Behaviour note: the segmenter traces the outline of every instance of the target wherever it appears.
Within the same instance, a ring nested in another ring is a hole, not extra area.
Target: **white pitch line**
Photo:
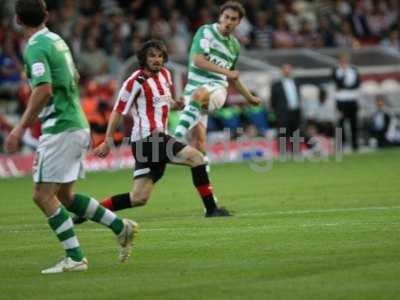
[[[270,230],[294,228],[299,229],[299,228],[326,227],[332,227],[355,226],[364,226],[369,225],[390,227],[394,227],[400,229],[400,222],[393,222],[389,223],[379,222],[339,222],[335,223],[310,223],[287,225],[272,225],[251,226],[247,225],[240,228],[232,227],[224,228],[224,232],[227,232],[230,228],[232,232],[255,231],[265,230],[267,233],[269,229]],[[11,233],[15,234],[50,231],[50,229],[42,227],[44,228],[33,229],[29,230],[27,229],[17,230],[19,229],[4,230],[0,231],[0,233]],[[83,228],[78,230],[77,229],[77,233],[82,232],[108,232],[111,230],[104,228]],[[145,232],[166,231],[171,232],[171,228],[150,228],[148,229],[141,229],[140,232]],[[193,228],[181,227],[174,227],[172,231],[179,232],[193,232]],[[216,230],[213,228],[202,228],[202,230]]]
[[[348,208],[339,208],[325,209],[303,210],[295,210],[281,211],[259,212],[243,213],[237,214],[240,216],[267,215],[289,215],[300,214],[321,213],[325,213],[346,212],[369,211],[395,210],[396,210],[400,209],[400,206],[382,206],[380,207],[370,207]]]

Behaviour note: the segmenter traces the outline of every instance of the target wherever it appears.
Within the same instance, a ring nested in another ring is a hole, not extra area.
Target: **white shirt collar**
[[[218,28],[219,23],[216,23],[212,24],[213,27],[216,32],[220,38],[224,39],[228,39],[230,38],[230,34],[229,36],[226,36],[222,35]]]
[[[29,38],[28,43],[31,43],[37,36],[48,32],[49,31],[47,27],[44,27],[44,28],[38,31]]]

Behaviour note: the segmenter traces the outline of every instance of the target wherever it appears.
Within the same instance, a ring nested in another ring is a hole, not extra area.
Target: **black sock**
[[[125,194],[120,194],[107,198],[101,202],[101,205],[107,208],[112,211],[117,211],[132,207],[132,206],[129,193],[123,193]]]
[[[202,199],[207,212],[208,213],[213,212],[217,207],[214,197],[211,184],[210,185],[208,174],[206,170],[206,165],[202,165],[195,167],[191,168],[192,176],[193,183]]]

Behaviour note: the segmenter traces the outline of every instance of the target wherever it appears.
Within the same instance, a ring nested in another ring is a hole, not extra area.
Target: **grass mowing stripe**
[[[267,225],[251,226],[245,225],[238,229],[234,226],[230,227],[226,226],[221,230],[230,232],[236,232],[252,230],[256,231],[260,229],[280,229],[293,228],[322,227],[329,227],[352,226],[368,226],[372,225],[377,226],[381,225],[384,226],[389,226],[393,227],[400,226],[400,221],[391,223],[385,222],[347,222],[325,223],[310,223],[286,225]],[[2,230],[0,233],[24,233],[37,232],[50,231],[46,228],[38,228],[36,229],[18,229]],[[101,228],[85,228],[79,229],[75,228],[76,233],[83,232],[109,232],[109,229]],[[139,232],[171,232],[171,228],[142,228]],[[174,231],[181,232],[193,232],[195,228],[182,227],[178,227],[174,226]],[[208,231],[206,230],[214,231],[214,228],[202,228],[201,231]]]
[[[347,212],[372,211],[400,210],[400,206],[384,206],[380,207],[369,207],[349,208],[327,209],[302,210],[282,211],[260,212],[238,213],[230,219],[237,217],[246,216],[252,216],[275,215],[290,215],[301,214],[324,213]],[[0,233],[3,231],[9,232],[13,230],[20,230],[15,228],[30,228],[34,227],[43,228],[48,228],[48,224],[39,225],[41,224],[19,224],[17,225],[0,225]],[[109,229],[90,229],[88,230],[95,231],[109,231]],[[75,229],[82,230],[79,225],[75,227],[74,225]],[[170,217],[163,217],[168,221],[171,219]],[[187,216],[183,218],[192,218],[192,216]],[[36,230],[25,230],[27,232],[34,231]],[[152,221],[146,220],[145,223]],[[157,221],[162,221],[161,219]],[[7,228],[12,228],[14,229],[9,229]],[[173,218],[175,220],[177,218]]]

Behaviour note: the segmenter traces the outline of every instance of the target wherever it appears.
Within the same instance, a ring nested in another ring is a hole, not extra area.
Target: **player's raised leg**
[[[55,195],[59,188],[59,184],[53,183],[36,183],[34,192],[33,199],[36,204],[44,213],[48,218],[49,225],[53,230],[65,251],[65,257],[54,266],[42,271],[42,274],[49,274],[74,271],[84,271],[88,269],[88,264],[80,247],[79,242],[75,234],[72,221],[67,211],[60,203]]]
[[[207,107],[209,98],[209,93],[207,89],[201,87],[197,89],[192,93],[190,101],[185,107],[180,116],[179,122],[175,130],[174,137],[179,140],[184,140],[188,132],[200,121],[201,117],[201,113],[202,107]]]

